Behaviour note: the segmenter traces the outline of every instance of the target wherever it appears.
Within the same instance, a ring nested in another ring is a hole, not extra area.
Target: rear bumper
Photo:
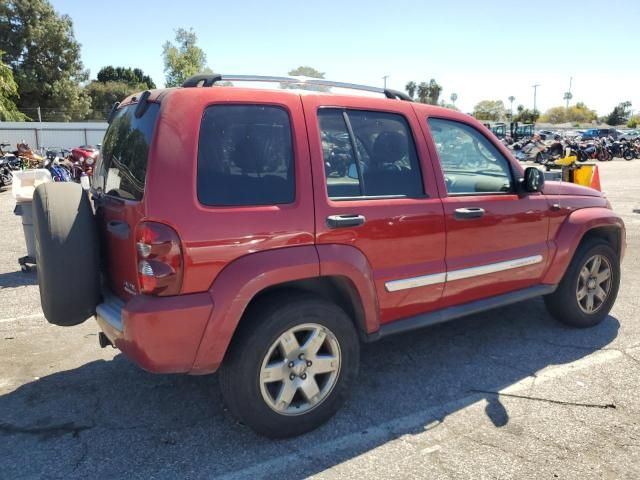
[[[105,296],[105,301],[96,307],[96,320],[102,330],[116,348],[121,350],[125,355],[144,369],[156,373],[186,373],[191,371],[199,345],[213,309],[212,297],[207,293],[196,294],[171,297],[154,297],[138,295],[126,303],[112,295]]]

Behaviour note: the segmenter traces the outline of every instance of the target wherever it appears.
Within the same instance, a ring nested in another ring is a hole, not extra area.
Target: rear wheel
[[[582,244],[577,251],[563,278],[555,292],[545,297],[546,306],[552,315],[559,321],[568,325],[582,328],[596,325],[606,318],[616,299],[620,280],[620,272],[619,259],[616,253],[607,242],[597,239],[592,239]]]
[[[359,359],[359,342],[352,321],[339,307],[318,297],[294,293],[288,297],[280,295],[270,298],[251,309],[238,332],[220,370],[220,383],[224,399],[230,410],[244,423],[258,433],[273,438],[281,438],[299,435],[316,428],[332,417],[344,402],[357,374]]]

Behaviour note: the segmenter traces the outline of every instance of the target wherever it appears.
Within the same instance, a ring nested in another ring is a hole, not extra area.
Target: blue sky
[[[445,99],[453,92],[458,94],[458,106],[464,111],[471,111],[476,102],[485,99],[502,99],[508,107],[507,96],[514,95],[517,103],[533,107],[533,83],[539,83],[537,103],[540,110],[563,103],[562,97],[572,76],[574,101],[582,101],[602,114],[608,113],[619,101],[630,100],[637,111],[640,107],[640,0],[528,1],[392,1],[384,2],[336,0],[283,2],[279,1],[171,1],[113,0],[103,3],[74,0],[52,0],[55,10],[72,16],[76,38],[82,43],[82,58],[93,77],[105,65],[140,67],[159,85],[163,84],[162,44],[173,38],[175,27],[193,28],[206,54],[209,66],[216,72],[242,74],[280,75],[300,65],[309,65],[326,73],[327,79],[382,86],[382,75],[389,75],[387,86],[403,90],[407,80],[426,81],[433,77],[443,86]]]

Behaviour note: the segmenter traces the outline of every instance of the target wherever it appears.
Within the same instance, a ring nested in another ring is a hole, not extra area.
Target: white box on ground
[[[38,185],[52,181],[51,173],[45,169],[32,169],[30,170],[18,171],[13,173],[12,190],[12,194],[17,203],[28,202],[32,201],[34,192]]]

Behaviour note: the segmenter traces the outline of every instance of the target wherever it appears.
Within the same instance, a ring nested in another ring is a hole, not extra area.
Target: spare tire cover
[[[63,326],[70,326],[79,324],[95,314],[95,309],[100,300],[99,249],[96,221],[88,196],[79,184],[65,182],[42,184],[35,189],[33,200],[33,212],[37,270],[42,309],[45,317],[50,323]]]

